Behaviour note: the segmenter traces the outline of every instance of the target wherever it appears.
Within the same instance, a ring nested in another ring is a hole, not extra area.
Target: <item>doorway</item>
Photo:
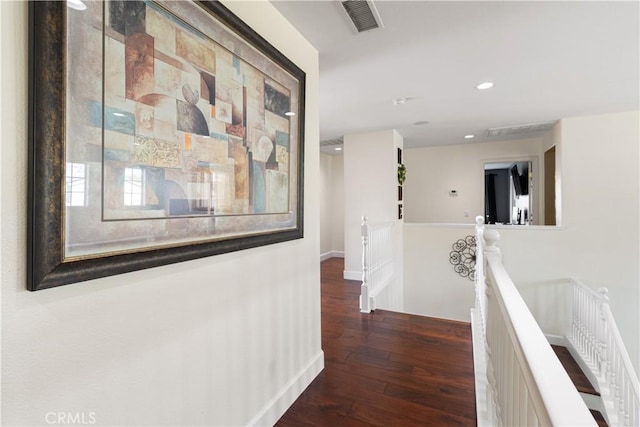
[[[544,225],[550,225],[554,226],[557,225],[556,214],[556,147],[554,146],[544,153]]]
[[[510,161],[506,162],[485,163],[484,167],[485,177],[485,223],[492,224],[533,225],[532,211],[532,204],[533,200],[531,183],[533,178],[532,161]]]

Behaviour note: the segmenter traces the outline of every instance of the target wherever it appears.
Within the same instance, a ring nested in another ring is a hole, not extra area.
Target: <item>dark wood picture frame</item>
[[[215,238],[171,245],[103,253],[86,257],[65,257],[65,151],[67,124],[66,109],[66,75],[67,9],[65,1],[35,1],[29,3],[30,40],[29,45],[29,169],[28,174],[27,289],[33,291],[174,263],[303,238],[304,142],[305,73],[228,9],[216,1],[193,2],[238,36],[238,40],[248,44],[298,81],[298,103],[291,108],[295,111],[297,151],[291,173],[298,175],[289,188],[289,192],[297,191],[297,198],[290,198],[295,225],[281,230],[271,228],[263,232],[252,231],[240,236]]]

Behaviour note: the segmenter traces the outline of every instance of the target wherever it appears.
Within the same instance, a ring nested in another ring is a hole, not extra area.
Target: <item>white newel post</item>
[[[494,229],[486,229],[483,233],[485,244],[485,252],[496,254],[501,258],[501,251],[496,245],[500,238],[499,232]]]
[[[603,378],[604,373],[606,372],[605,365],[608,362],[607,357],[607,338],[605,309],[605,305],[608,305],[608,290],[606,287],[598,288],[598,294],[600,295],[600,299],[598,303],[598,307],[596,331],[597,359],[595,367],[598,377]]]
[[[369,228],[366,216],[363,216],[361,226],[362,250],[362,280],[360,300],[360,311],[363,313],[369,313],[373,309],[371,299],[369,295],[369,270],[368,259],[369,243],[368,239],[369,233]]]
[[[491,408],[489,415],[493,425],[499,424],[505,417],[505,403],[500,401],[501,390],[506,386],[506,377],[495,370],[495,364],[502,366],[506,364],[507,346],[507,341],[504,336],[506,333],[500,320],[499,309],[493,292],[484,273],[489,257],[497,257],[501,260],[501,251],[496,245],[500,237],[498,231],[494,229],[487,229],[483,227],[482,234],[483,260],[484,288],[483,298],[486,322],[485,326],[487,371],[487,401]]]
[[[476,261],[475,265],[476,275],[476,284],[480,283],[484,283],[485,279],[484,274],[484,258],[483,254],[484,248],[484,238],[483,236],[485,227],[484,224],[484,218],[481,216],[477,216],[475,220],[476,220]]]

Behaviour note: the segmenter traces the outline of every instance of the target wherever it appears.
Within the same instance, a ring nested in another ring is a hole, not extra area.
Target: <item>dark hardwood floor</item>
[[[333,258],[323,262],[321,267],[322,293],[322,346],[325,353],[325,368],[278,422],[276,426],[472,426],[476,425],[476,413],[470,324],[380,310],[370,314],[362,314],[358,312],[360,286],[359,282],[342,280],[343,259]]]
[[[567,348],[562,346],[552,345],[553,349],[561,363],[579,392],[589,394],[596,396],[600,396],[600,393],[597,392],[579,366]],[[606,420],[600,412],[594,410],[590,410],[591,413],[599,427],[607,427]]]
[[[552,348],[574,384],[579,392],[590,394],[598,396],[600,395],[594,388],[573,357],[567,348],[562,346],[552,345]]]

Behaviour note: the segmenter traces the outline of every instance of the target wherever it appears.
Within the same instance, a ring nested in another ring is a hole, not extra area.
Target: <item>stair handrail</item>
[[[478,420],[478,425],[546,425],[563,426],[568,425],[597,426],[595,421],[554,352],[502,263],[502,253],[495,245],[500,236],[496,229],[483,229],[478,249],[482,251],[486,290],[486,329],[481,332],[485,351],[484,359],[488,396],[488,420]],[[478,408],[478,414],[486,412],[487,408]],[[483,300],[481,295],[476,297],[476,303]],[[475,312],[484,310],[477,306]],[[477,331],[473,331],[475,340]],[[477,285],[476,290],[483,288]],[[482,227],[478,220],[478,228]]]
[[[395,273],[394,269],[393,246],[393,229],[395,225],[393,221],[370,224],[366,216],[363,216],[361,226],[362,252],[362,279],[360,301],[360,312],[364,313],[368,313],[376,309],[375,297],[393,280]]]
[[[609,304],[608,288],[600,288],[596,291],[575,279],[570,279],[573,311],[570,330],[567,337],[597,381],[607,418],[612,425],[635,426],[640,425],[640,384]]]

